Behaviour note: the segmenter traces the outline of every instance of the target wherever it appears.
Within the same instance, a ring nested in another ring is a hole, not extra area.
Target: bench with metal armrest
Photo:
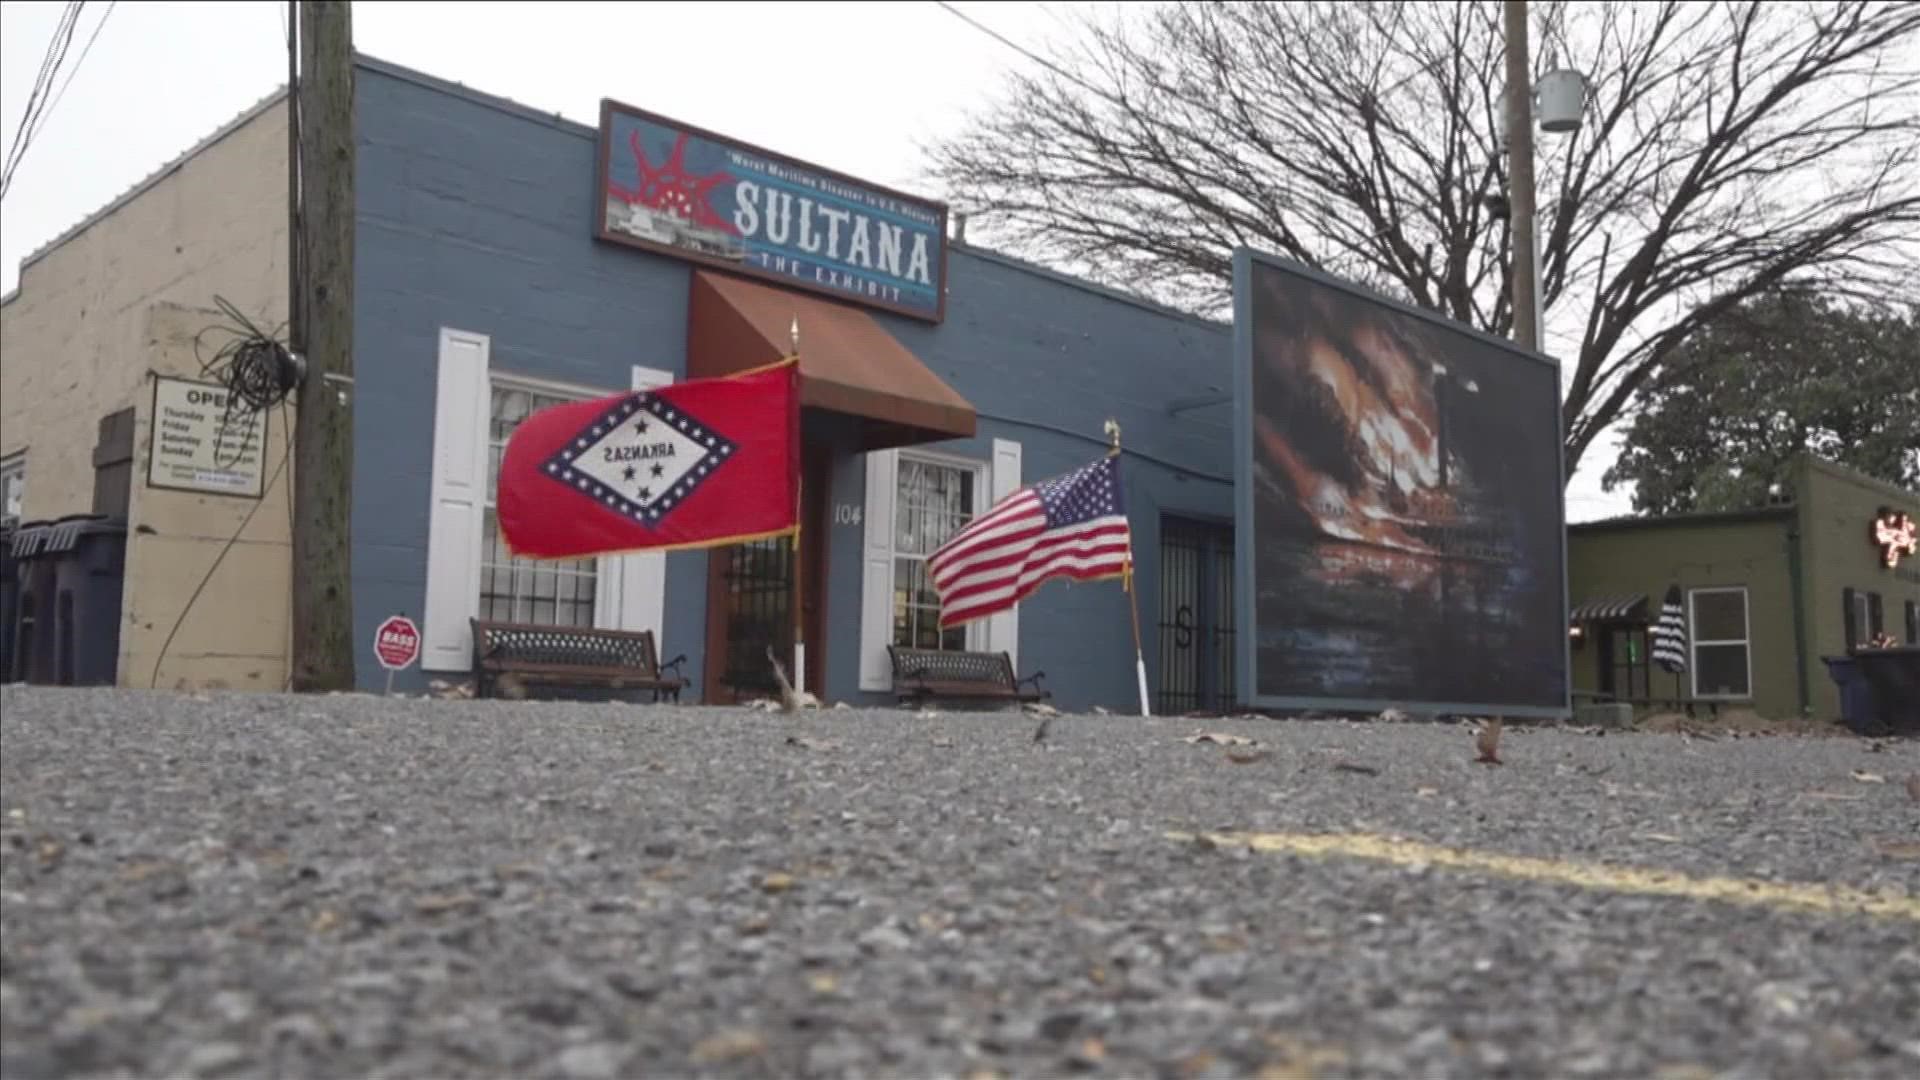
[[[510,675],[520,682],[568,686],[594,686],[617,690],[651,690],[656,703],[666,696],[676,701],[687,680],[677,672],[686,657],[680,654],[663,666],[659,661],[653,632],[518,623],[471,619],[477,698],[492,697],[502,676]]]

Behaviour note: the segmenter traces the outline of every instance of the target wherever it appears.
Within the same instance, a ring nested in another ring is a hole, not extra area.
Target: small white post
[[[1143,654],[1136,651],[1136,667],[1140,708],[1140,713],[1143,718],[1150,717],[1150,713],[1147,686],[1147,677]]]

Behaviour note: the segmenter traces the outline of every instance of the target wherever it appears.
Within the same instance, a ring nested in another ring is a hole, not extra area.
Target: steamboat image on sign
[[[893,192],[609,101],[604,103],[601,135],[603,206],[599,235],[604,239],[717,266],[782,284],[935,322],[943,313],[945,207]]]
[[[1237,505],[1240,605],[1253,624],[1241,643],[1241,694],[1254,706],[1369,709],[1389,706],[1550,716],[1565,715],[1569,699],[1558,367],[1551,359],[1289,263],[1242,250],[1235,263]]]

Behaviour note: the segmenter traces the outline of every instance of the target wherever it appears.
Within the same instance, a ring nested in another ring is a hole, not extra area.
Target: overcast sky
[[[845,3],[408,3],[360,0],[354,4],[354,43],[362,52],[593,125],[602,96],[617,99],[882,184],[939,196],[919,183],[919,147],[951,131],[998,86],[1007,69],[1032,63],[933,2]],[[22,260],[284,83],[286,4],[253,0],[211,3],[92,1],[84,7],[50,105],[0,207],[0,293],[14,289]],[[0,144],[9,147],[64,4],[51,0],[0,2]],[[1037,52],[1062,29],[1067,10],[1085,3],[958,0],[953,5],[998,33]],[[1628,493],[1601,494],[1598,481],[1614,452],[1596,446],[1567,493],[1571,521],[1628,512]]]

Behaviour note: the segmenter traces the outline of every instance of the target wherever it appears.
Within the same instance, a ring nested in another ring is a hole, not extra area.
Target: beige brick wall
[[[261,501],[146,488],[153,374],[200,377],[194,335],[228,321],[215,307],[216,295],[271,331],[285,318],[287,274],[286,117],[283,103],[274,100],[215,136],[23,266],[18,291],[0,307],[0,455],[26,451],[25,520],[47,519],[90,510],[97,425],[101,417],[133,405],[138,415],[120,649],[121,685],[277,689],[285,683],[289,557],[286,492],[291,476],[280,474]],[[176,633],[156,680],[154,662],[192,593],[249,510],[255,514]],[[266,468],[271,479],[289,430],[277,410],[270,421]],[[201,338],[200,355],[209,358],[227,338],[212,333]]]

